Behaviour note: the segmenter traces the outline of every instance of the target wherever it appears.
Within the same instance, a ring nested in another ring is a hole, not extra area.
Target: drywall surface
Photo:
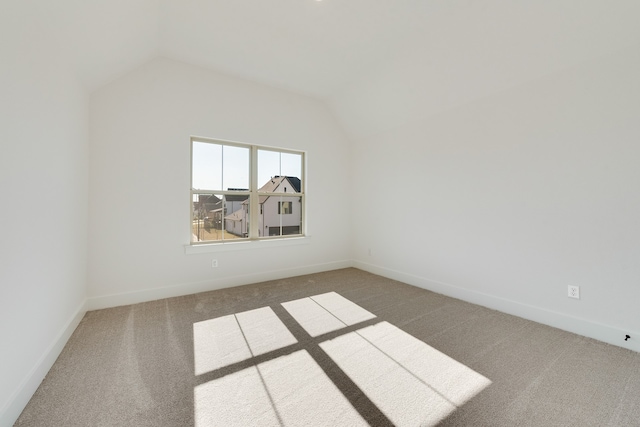
[[[414,19],[407,20],[404,32],[418,21],[420,29],[407,43],[395,44],[392,52],[387,52],[383,60],[363,70],[361,75],[330,97],[330,105],[339,114],[349,135],[374,135],[392,127],[400,127],[430,115],[466,105],[476,100],[543,77],[595,58],[639,45],[640,37],[636,18],[640,12],[640,2],[632,0],[594,1],[581,2],[578,8],[574,0],[560,0],[552,3],[538,2],[506,2],[502,1],[425,3],[415,7]],[[383,51],[385,43],[377,43],[373,51]]]
[[[93,307],[124,303],[228,286],[276,277],[339,267],[351,259],[349,216],[350,166],[347,142],[338,124],[321,103],[308,98],[166,59],[157,59],[93,93],[90,102],[90,164],[89,295],[95,300],[107,296],[112,299],[95,303]],[[298,245],[253,245],[248,250],[224,249],[214,253],[185,254],[184,245],[190,241],[190,139],[191,135],[307,151],[307,229],[310,237]],[[211,268],[213,258],[218,260],[218,268]],[[128,293],[132,298],[111,297]]]
[[[64,47],[51,31],[47,8],[32,4],[22,4],[9,14],[0,13],[0,141],[2,148],[0,158],[0,189],[2,209],[0,224],[0,378],[0,425],[12,425],[61,350],[80,315],[85,298],[88,195],[88,99],[76,82],[72,71],[64,65]]]
[[[475,101],[463,106],[380,131],[365,138],[358,138],[354,150],[354,184],[353,217],[356,265],[369,266],[378,273],[395,271],[418,279],[417,283],[436,283],[439,290],[464,298],[476,293],[537,308],[539,312],[557,313],[614,329],[618,335],[608,341],[623,344],[624,331],[640,332],[640,243],[640,198],[637,191],[640,178],[640,48],[620,52]],[[581,300],[567,299],[567,285],[580,285]]]

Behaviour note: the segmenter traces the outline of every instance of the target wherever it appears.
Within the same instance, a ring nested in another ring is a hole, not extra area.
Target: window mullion
[[[258,230],[259,226],[258,222],[259,214],[259,197],[257,192],[258,190],[258,167],[257,163],[258,155],[258,151],[256,146],[252,146],[250,154],[250,193],[249,206],[250,210],[249,221],[249,239],[258,239]]]

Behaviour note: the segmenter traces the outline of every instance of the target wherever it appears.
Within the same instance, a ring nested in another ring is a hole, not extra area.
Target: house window
[[[304,152],[193,137],[191,141],[191,244],[197,244],[238,240],[251,240],[296,235],[303,235],[304,213]]]
[[[290,201],[286,201],[282,202],[279,202],[278,207],[278,214],[292,214],[292,207],[293,203]]]

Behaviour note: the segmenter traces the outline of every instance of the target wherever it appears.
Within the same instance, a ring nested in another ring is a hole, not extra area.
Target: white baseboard
[[[37,362],[5,404],[0,410],[0,426],[12,426],[20,415],[27,404],[62,351],[67,342],[86,313],[86,300],[81,303],[79,307],[42,355]]]
[[[640,331],[624,331],[607,325],[525,304],[518,302],[467,289],[387,268],[355,260],[352,266],[362,270],[438,293],[526,319],[591,338],[620,347],[640,352]],[[624,341],[624,337],[628,332],[633,338],[628,341]]]
[[[203,292],[279,279],[351,267],[354,263],[350,260],[346,260],[305,266],[256,273],[182,284],[165,287],[87,298],[87,311],[139,303],[173,297],[188,295]]]

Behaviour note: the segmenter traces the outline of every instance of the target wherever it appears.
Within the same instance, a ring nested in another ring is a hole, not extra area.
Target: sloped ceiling
[[[58,66],[62,62],[89,92],[160,54],[160,8],[157,0],[66,0],[52,1],[40,0],[32,1],[4,0],[0,3],[0,33],[2,37],[0,43],[0,62],[13,55],[20,56],[24,62],[28,56],[40,55],[55,63],[50,66]],[[36,66],[42,67],[42,60],[30,60]]]
[[[37,18],[62,43],[68,44],[79,77],[90,91],[157,55],[206,67],[326,100],[357,131],[379,121],[379,114],[406,115],[417,107],[431,110],[448,107],[606,54],[640,44],[640,0],[555,0],[533,1],[502,0],[123,0],[61,0],[57,2],[41,2],[29,12],[26,2],[12,2],[21,11],[20,18],[32,23]],[[423,106],[416,99],[432,99],[432,105]]]
[[[428,63],[431,74],[467,77],[479,70],[497,69],[513,74],[527,73],[533,66],[539,72],[551,71],[567,65],[640,40],[638,21],[640,2],[633,0],[556,0],[550,1],[476,0],[252,0],[229,1],[189,0],[183,1],[163,0],[161,22],[163,53],[173,58],[210,67],[322,98],[335,97],[355,82],[379,70],[387,70],[390,63],[409,57],[413,63]],[[390,70],[389,81],[403,79]]]

